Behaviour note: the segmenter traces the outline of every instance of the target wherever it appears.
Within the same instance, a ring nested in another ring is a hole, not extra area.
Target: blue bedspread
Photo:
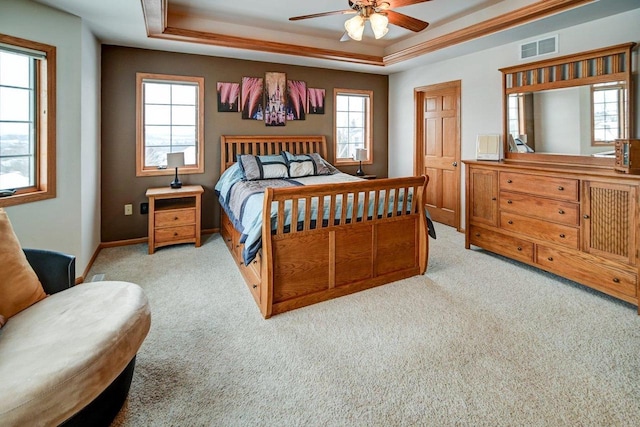
[[[262,212],[264,200],[264,192],[267,187],[286,187],[317,184],[359,181],[359,179],[348,174],[338,173],[332,175],[314,176],[294,179],[279,179],[248,181],[244,181],[242,173],[238,165],[234,164],[224,172],[216,185],[215,190],[221,205],[234,226],[241,234],[240,242],[244,244],[243,258],[246,265],[252,261],[261,247],[262,227]],[[378,204],[377,209],[373,206],[375,202],[372,196],[369,201],[369,205],[366,209],[367,216],[388,214],[393,208],[395,194],[391,194],[389,198],[381,197]],[[291,208],[285,204],[285,226],[291,226]],[[362,219],[365,209],[363,203],[364,197],[359,197],[360,202],[357,208],[357,217]],[[327,221],[330,217],[328,200],[323,205],[322,220]],[[314,199],[312,203],[310,214],[311,218],[317,218],[318,201]],[[337,207],[335,217],[339,220],[341,209],[341,199],[339,195],[336,201]],[[347,217],[351,217],[353,206],[351,198],[347,202]],[[271,213],[272,229],[275,228],[277,211],[273,208]],[[301,206],[298,212],[298,221],[302,220],[306,207]],[[408,193],[407,210],[411,210],[411,193]],[[399,196],[398,206],[402,206],[403,192]]]

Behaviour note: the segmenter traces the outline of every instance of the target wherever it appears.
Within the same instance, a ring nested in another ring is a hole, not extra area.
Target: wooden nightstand
[[[151,188],[146,191],[146,195],[149,199],[148,242],[149,254],[153,254],[156,248],[169,245],[194,242],[196,247],[201,246],[201,196],[204,191],[203,187],[199,185],[188,185],[176,190],[168,187],[156,188]]]

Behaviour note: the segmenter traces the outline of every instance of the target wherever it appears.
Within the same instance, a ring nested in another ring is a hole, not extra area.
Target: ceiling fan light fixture
[[[372,13],[369,17],[370,24],[376,39],[379,39],[386,35],[388,31],[388,23],[389,21],[387,16],[379,13]]]
[[[361,41],[364,30],[364,25],[365,19],[358,14],[352,18],[348,19],[345,23],[345,29],[349,37],[357,41]]]

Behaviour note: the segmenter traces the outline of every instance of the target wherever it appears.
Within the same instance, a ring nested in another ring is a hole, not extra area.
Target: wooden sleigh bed
[[[253,260],[245,266],[240,232],[235,229],[228,215],[221,209],[221,234],[240,270],[263,316],[268,318],[276,314],[424,273],[427,267],[428,255],[428,230],[424,207],[424,199],[428,176],[385,179],[279,188],[266,188],[262,213],[262,247]],[[269,155],[287,151],[294,154],[319,153],[323,159],[328,159],[325,136],[221,136],[221,173],[234,164],[238,154]],[[348,198],[367,207],[369,202],[375,205],[386,196],[391,198],[389,211],[382,215],[358,214],[356,209],[347,210],[346,203],[338,203]],[[329,219],[315,218],[310,209],[302,210],[312,203],[320,204],[319,212],[328,211]],[[299,218],[297,226],[285,225],[285,204],[292,218]],[[277,213],[277,219],[272,223],[271,210]]]

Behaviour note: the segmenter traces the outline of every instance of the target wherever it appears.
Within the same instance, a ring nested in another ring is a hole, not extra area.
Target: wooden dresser
[[[474,161],[466,161],[466,249],[473,245],[540,268],[572,280],[638,306],[640,294],[638,280],[639,270],[640,206],[639,197],[640,176],[617,173],[612,170],[571,166],[552,166],[529,163]]]

